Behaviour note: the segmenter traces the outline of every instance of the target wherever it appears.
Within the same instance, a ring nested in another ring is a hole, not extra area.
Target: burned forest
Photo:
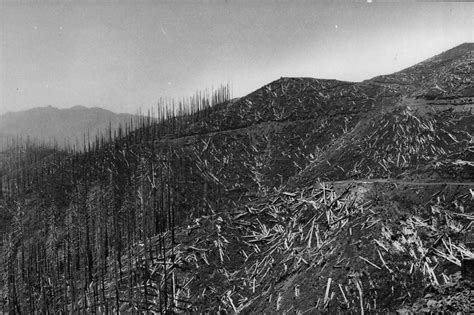
[[[472,78],[474,43],[465,43],[399,72],[359,82],[283,76],[245,96],[234,99],[229,85],[197,93],[188,99],[174,100],[163,99],[148,113],[132,116],[119,126],[106,128],[98,135],[81,135],[81,144],[65,146],[18,136],[3,142],[0,154],[0,311],[7,314],[68,313],[106,314],[153,313],[159,314],[192,313],[312,314],[316,313],[465,312],[474,311],[474,89]]]

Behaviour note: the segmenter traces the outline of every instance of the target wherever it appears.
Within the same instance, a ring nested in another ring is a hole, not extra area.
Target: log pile
[[[405,299],[408,307],[411,301],[417,301],[424,288],[439,288],[457,283],[461,268],[461,262],[474,256],[473,251],[466,246],[463,236],[468,226],[474,224],[473,216],[449,205],[448,196],[428,200],[429,213],[394,215],[394,209],[383,209],[371,198],[357,198],[360,193],[359,187],[352,185],[335,187],[322,183],[296,192],[281,191],[269,198],[269,202],[257,202],[228,214],[213,215],[199,218],[180,236],[186,240],[174,249],[175,265],[170,270],[179,293],[175,310],[214,311],[223,310],[238,312],[247,310],[273,312],[294,311],[298,312],[359,310],[370,311],[381,311],[390,309],[392,299]],[[217,303],[215,308],[200,309],[195,302],[203,299],[214,299]],[[437,310],[449,310],[451,304],[437,301]],[[459,206],[467,200],[464,192],[454,198]],[[153,268],[163,268],[164,264],[156,262]],[[391,300],[385,300],[383,294],[390,294]],[[438,195],[442,197],[442,188]]]

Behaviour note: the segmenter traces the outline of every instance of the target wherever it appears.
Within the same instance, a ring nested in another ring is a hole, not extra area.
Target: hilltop
[[[463,44],[408,69],[362,82],[349,82],[308,78],[281,78],[239,99],[224,98],[215,105],[158,121],[143,120],[139,129],[121,134],[112,142],[100,141],[83,153],[49,152],[41,159],[27,149],[17,149],[21,158],[8,158],[10,167],[3,171],[3,207],[11,223],[2,251],[4,311],[29,313],[34,311],[91,312],[234,312],[251,313],[372,312],[469,311],[472,282],[460,278],[461,260],[473,256],[472,241],[474,169],[472,64],[474,44]]]
[[[416,65],[390,75],[384,75],[376,77],[367,81],[387,86],[395,86],[409,96],[430,100],[470,97],[473,98],[474,92],[472,86],[472,66],[474,43],[464,43],[447,51],[435,56]]]

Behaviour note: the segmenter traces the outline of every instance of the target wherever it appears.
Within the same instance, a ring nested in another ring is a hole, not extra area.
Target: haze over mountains
[[[67,109],[59,109],[51,106],[35,108],[23,111],[6,113],[0,116],[0,141],[16,136],[44,141],[56,141],[60,145],[68,144],[73,145],[77,144],[82,145],[84,140],[84,135],[93,140],[98,133],[105,132],[110,125],[113,129],[117,128],[119,124],[129,122],[135,115],[127,114],[117,114],[107,110],[98,107],[90,108],[78,105]]]

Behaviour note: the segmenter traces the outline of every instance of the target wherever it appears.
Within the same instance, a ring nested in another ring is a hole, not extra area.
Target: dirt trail
[[[427,182],[409,181],[390,179],[360,179],[358,180],[349,180],[329,181],[325,182],[328,183],[334,184],[357,183],[367,184],[374,183],[389,183],[405,185],[419,185],[430,186],[441,185],[470,186],[474,186],[474,182],[453,182],[449,181],[437,182]]]

